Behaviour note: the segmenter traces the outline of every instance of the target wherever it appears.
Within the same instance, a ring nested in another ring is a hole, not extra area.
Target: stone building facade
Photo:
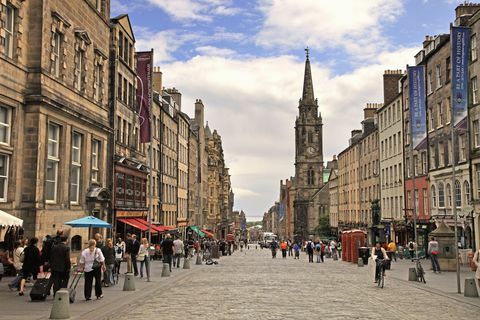
[[[362,122],[362,130],[363,134],[361,138],[358,142],[359,146],[358,150],[359,152],[359,190],[360,212],[359,221],[357,227],[362,230],[367,231],[373,235],[372,228],[374,225],[372,217],[372,209],[375,203],[380,199],[379,148],[379,135],[376,118],[376,111],[383,104],[373,103],[369,103],[364,110],[364,119]]]
[[[189,178],[189,140],[190,122],[188,116],[183,113],[180,110],[177,114],[178,126],[178,192],[177,198],[178,203],[177,210],[178,214],[176,223],[178,228],[184,231],[188,223],[188,192],[189,188],[188,184]]]
[[[339,201],[338,168],[337,169],[331,170],[328,181],[329,191],[329,219],[330,227],[338,232],[339,224]],[[335,160],[335,155],[334,158]]]
[[[2,71],[0,95],[0,104],[8,126],[7,134],[0,149],[4,169],[8,172],[8,179],[4,183],[3,197],[0,208],[23,219],[27,237],[52,234],[66,222],[90,213],[111,221],[108,211],[111,191],[107,189],[107,146],[111,129],[109,121],[109,91],[108,82],[109,74],[108,61],[110,34],[109,18],[110,10],[109,1],[98,2],[86,0],[69,3],[62,1],[13,1],[1,1],[2,14],[0,18],[2,22],[0,49],[0,64]],[[80,249],[87,239],[87,231],[83,229],[72,229],[73,249]]]
[[[380,160],[380,218],[382,223],[381,234],[381,238],[387,240],[394,239],[397,243],[400,239],[396,235],[397,225],[403,221],[404,211],[404,185],[403,168],[404,158],[402,97],[401,91],[399,89],[399,81],[403,75],[402,70],[386,70],[383,76],[384,98],[384,104],[377,112],[380,146],[379,154]]]
[[[147,176],[149,171],[145,145],[140,143],[139,134],[139,124],[137,112],[136,95],[135,45],[135,38],[128,15],[121,15],[110,20],[110,31],[111,35],[110,50],[110,104],[111,108],[110,121],[113,130],[113,134],[109,146],[110,163],[113,163],[113,188],[114,192],[112,197],[113,213],[115,217],[115,231],[125,237],[125,231],[136,232],[135,228],[128,223],[134,218],[147,219],[148,211],[147,189],[148,185]],[[156,131],[152,136],[156,137]]]

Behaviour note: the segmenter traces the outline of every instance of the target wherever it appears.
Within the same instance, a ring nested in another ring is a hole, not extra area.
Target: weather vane
[[[306,56],[307,60],[309,57],[309,52],[310,50],[308,46],[305,48]]]

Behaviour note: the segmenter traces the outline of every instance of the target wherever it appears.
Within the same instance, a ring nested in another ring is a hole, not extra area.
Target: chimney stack
[[[383,77],[384,105],[388,105],[389,104],[396,98],[399,93],[399,87],[398,83],[399,81],[402,77],[404,73],[402,70],[386,70],[384,73]]]

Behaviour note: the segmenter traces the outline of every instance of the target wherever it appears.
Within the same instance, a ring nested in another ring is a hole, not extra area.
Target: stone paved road
[[[180,279],[169,278],[170,284],[154,293],[150,298],[121,308],[108,319],[120,320],[151,319],[165,316],[169,319],[309,319],[434,319],[476,319],[480,313],[480,308],[466,302],[461,302],[442,295],[420,289],[404,281],[388,278],[384,289],[380,289],[367,280],[367,268],[359,268],[351,264],[328,259],[324,264],[309,264],[303,253],[300,260],[286,259],[271,259],[269,251],[249,249],[246,254],[238,253],[230,257],[222,258],[217,266],[197,266],[193,265],[189,275]]]

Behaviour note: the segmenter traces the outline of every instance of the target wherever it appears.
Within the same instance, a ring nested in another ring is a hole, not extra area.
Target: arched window
[[[447,203],[447,207],[451,207],[452,205],[452,195],[451,188],[450,184],[447,184],[446,187],[446,193]]]
[[[436,190],[435,185],[432,185],[431,188],[431,204],[432,208],[438,207],[437,206],[437,201]]]
[[[71,251],[81,251],[82,249],[82,237],[78,235],[72,237],[71,242]]]
[[[308,185],[313,185],[314,183],[314,170],[311,168],[310,167],[307,173],[307,181]]]
[[[456,207],[461,207],[462,205],[462,204],[461,185],[459,180],[456,180],[455,183],[455,203]]]
[[[444,188],[444,186],[442,182],[441,181],[438,185],[438,194],[439,200],[438,205],[440,208],[444,208],[445,206]]]
[[[470,186],[468,181],[464,181],[464,190],[465,200],[465,204],[467,204],[467,206],[470,202]]]

